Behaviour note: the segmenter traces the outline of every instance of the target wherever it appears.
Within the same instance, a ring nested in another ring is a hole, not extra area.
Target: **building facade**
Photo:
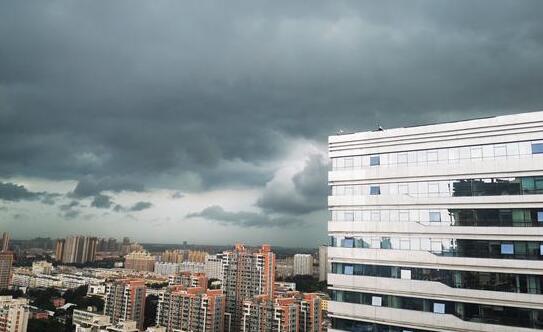
[[[204,267],[204,271],[206,275],[207,275],[209,279],[217,279],[222,281],[223,276],[222,259],[221,255],[207,255],[205,259]]]
[[[9,250],[9,247],[10,237],[9,233],[5,232],[4,232],[2,236],[2,240],[0,248],[2,252],[5,252]]]
[[[157,325],[164,327],[166,332],[187,331],[195,331],[220,332],[224,331],[225,298],[222,290],[206,290],[206,287],[187,287],[180,285],[174,285],[159,293],[159,301],[157,309]]]
[[[313,256],[309,254],[295,254],[293,260],[293,271],[295,276],[298,275],[312,275],[313,273]]]
[[[56,240],[55,256],[58,261],[69,264],[71,263],[82,264],[95,261],[98,242],[97,237],[88,237],[77,235],[73,236],[70,236],[64,239]]]
[[[327,252],[328,250],[327,246],[320,246],[319,249],[319,281],[323,281],[327,280],[327,274],[330,270],[329,265]]]
[[[296,291],[292,291],[281,295],[272,297],[265,295],[258,295],[249,300],[245,300],[241,328],[241,332],[320,332],[322,323],[321,304],[321,300],[319,296],[315,294],[309,293],[304,294]]]
[[[226,297],[226,307],[225,330],[231,332],[240,331],[242,318],[244,301],[250,299],[254,296],[259,295],[266,295],[273,297],[274,284],[275,280],[275,255],[271,250],[270,245],[263,245],[258,252],[251,252],[245,248],[242,244],[236,244],[234,251],[226,251],[222,253],[223,279],[223,283],[222,288]]]
[[[136,271],[142,271],[153,272],[155,267],[156,257],[152,255],[145,251],[139,251],[135,252],[131,252],[125,256],[125,261],[124,266],[126,269],[130,269]]]
[[[0,332],[26,332],[30,313],[28,307],[28,300],[20,298],[18,299],[14,299],[10,296],[0,296]]]
[[[543,329],[543,172],[543,112],[536,112],[440,124],[331,136],[329,140],[329,155],[331,159],[329,208],[331,217],[328,226],[330,245],[328,252],[331,270],[327,277],[332,300],[327,304],[334,331],[534,331]]]
[[[9,252],[0,252],[0,290],[7,289],[9,286],[11,278],[12,270],[13,258],[13,254]]]
[[[104,314],[110,317],[111,323],[115,324],[126,321],[135,321],[139,330],[143,329],[144,312],[146,293],[145,281],[142,279],[121,279],[106,284],[106,292],[104,310]]]

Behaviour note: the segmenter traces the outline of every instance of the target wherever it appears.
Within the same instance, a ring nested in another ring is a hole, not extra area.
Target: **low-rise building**
[[[45,274],[49,275],[52,273],[53,267],[52,263],[45,261],[37,261],[32,263],[32,273],[35,274]]]

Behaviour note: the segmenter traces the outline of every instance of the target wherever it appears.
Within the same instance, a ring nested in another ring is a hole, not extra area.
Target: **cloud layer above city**
[[[434,122],[539,110],[543,109],[543,2],[539,1],[332,1],[295,2],[287,1],[124,1],[2,1],[0,7],[0,225],[17,239],[78,233],[102,236],[129,236],[143,242],[177,243],[182,242],[227,244],[237,241],[294,246],[315,246],[326,241],[327,137],[341,129],[347,132]]]

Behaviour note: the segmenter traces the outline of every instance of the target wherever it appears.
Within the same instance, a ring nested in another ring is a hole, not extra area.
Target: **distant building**
[[[105,332],[138,332],[141,330],[138,326],[137,322],[129,320],[125,320],[127,321],[123,321],[116,323],[115,323],[107,327],[106,326]]]
[[[222,332],[224,328],[225,298],[222,290],[208,290],[204,287],[194,287],[188,288],[184,286],[178,285],[169,287],[164,291],[160,292],[157,310],[157,321],[158,325],[165,327],[165,331],[169,332],[182,331],[193,331]]]
[[[211,279],[217,279],[222,281],[223,275],[222,257],[219,255],[207,255],[205,259],[204,271],[210,280]]]
[[[70,236],[64,239],[57,240],[55,251],[55,256],[57,260],[63,263],[75,263],[82,264],[95,261],[98,242],[98,239],[95,237],[78,236]]]
[[[319,271],[319,281],[323,281],[327,280],[327,273],[330,271],[327,253],[328,247],[326,246],[320,246],[319,249],[319,267],[318,265]]]
[[[50,275],[52,272],[53,267],[52,263],[45,261],[36,261],[32,263],[32,273],[35,274],[45,274]]]
[[[0,247],[2,252],[5,252],[9,250],[9,247],[10,237],[9,233],[5,232],[4,231],[2,238],[2,240],[1,247]]]
[[[160,258],[161,262],[174,263],[180,263],[184,261],[184,252],[181,250],[165,250],[161,256]]]
[[[169,286],[177,285],[181,285],[185,287],[196,287],[207,288],[208,278],[205,273],[201,273],[181,272],[181,273],[174,275],[169,276]]]
[[[276,261],[276,277],[280,279],[283,279],[288,278],[294,276],[294,269],[293,258],[291,257],[286,257],[288,258],[278,259]]]
[[[137,252],[133,252],[125,256],[125,260],[124,267],[127,269],[138,271],[144,271],[153,272],[155,267],[156,257],[151,255],[145,251],[139,251]]]
[[[295,255],[294,256],[293,262],[294,268],[294,275],[312,275],[313,273],[313,256],[309,254],[297,254]]]
[[[0,252],[0,290],[4,289],[8,289],[10,283],[13,260],[13,254],[9,252]]]
[[[106,284],[106,294],[105,299],[104,314],[110,317],[111,322],[114,324],[128,320],[132,320],[136,322],[139,329],[143,329],[143,325],[145,302],[146,292],[145,281],[142,279],[121,279]]]
[[[241,331],[262,332],[320,332],[322,323],[321,304],[321,299],[315,294],[304,294],[297,292],[291,292],[282,296],[273,298],[266,295],[260,295],[244,301],[244,306]]]
[[[188,252],[187,261],[192,262],[204,263],[205,261],[206,256],[210,255],[207,252],[203,251],[197,251],[189,250]]]
[[[22,298],[14,299],[10,296],[0,296],[0,332],[26,332],[29,318],[28,300]]]
[[[180,268],[180,272],[186,272],[197,273],[204,272],[205,267],[204,263],[196,262],[185,261],[185,262],[179,264]]]
[[[270,245],[263,245],[259,251],[255,253],[251,253],[241,244],[236,244],[234,251],[226,251],[222,253],[223,277],[223,287],[226,297],[226,312],[227,318],[225,324],[225,331],[235,332],[241,331],[241,327],[244,301],[250,299],[254,296],[259,295],[264,295],[273,296],[275,277],[275,255],[271,250]]]
[[[178,263],[162,262],[155,262],[154,265],[154,272],[158,274],[167,276],[172,275],[173,275],[180,272],[180,264]]]
[[[99,332],[106,331],[106,327],[111,326],[110,320],[109,316],[90,311],[82,310],[78,309],[74,309],[72,319],[73,324],[75,327],[75,332]]]

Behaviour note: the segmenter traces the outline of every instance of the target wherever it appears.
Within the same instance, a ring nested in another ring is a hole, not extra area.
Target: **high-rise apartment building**
[[[270,245],[263,245],[261,249],[257,252],[251,252],[245,248],[242,244],[236,244],[234,251],[226,251],[222,253],[223,277],[223,283],[222,287],[226,297],[226,312],[225,331],[235,332],[240,331],[244,301],[258,295],[267,295],[272,297],[275,278],[275,255],[271,250]]]
[[[222,258],[221,255],[207,255],[205,259],[204,267],[204,271],[208,278],[222,280],[223,276]]]
[[[146,292],[145,281],[142,279],[121,279],[106,284],[106,290],[104,310],[104,314],[110,317],[111,323],[116,324],[125,321],[133,321],[137,322],[137,326],[140,330],[143,329],[143,324]]]
[[[193,331],[222,332],[224,328],[225,298],[222,290],[206,290],[206,287],[186,287],[181,285],[169,286],[166,290],[160,292],[159,297],[159,303],[157,309],[157,325],[165,327],[167,332],[184,331]]]
[[[543,329],[543,194],[543,111],[481,119],[333,136],[329,137],[329,154],[333,166],[328,178],[332,196],[328,198],[331,215],[328,228],[331,241],[328,254],[332,270],[328,277],[332,299],[327,305],[332,321],[332,331],[534,331]]]
[[[327,252],[328,250],[327,246],[320,246],[319,249],[319,259],[318,257],[319,265],[319,281],[323,281],[327,280],[327,274],[330,270],[329,265]]]
[[[28,323],[29,316],[28,301],[22,298],[14,299],[10,296],[0,296],[0,332],[26,332]]]
[[[12,268],[13,260],[13,254],[9,252],[0,252],[0,290],[7,289],[8,289],[11,277]]]
[[[309,293],[305,294],[294,291],[279,296],[271,297],[267,295],[259,295],[244,301],[244,308],[241,327],[240,331],[247,332],[320,332],[322,323],[321,306],[321,298],[315,294]]]
[[[132,252],[125,256],[125,260],[124,267],[127,269],[138,271],[144,271],[153,272],[155,267],[156,257],[152,255],[145,251],[138,251],[136,252]]]
[[[55,251],[55,258],[63,263],[77,263],[82,264],[95,261],[98,242],[97,237],[74,236],[70,236],[66,238],[57,240]]]
[[[9,246],[10,238],[9,233],[5,232],[4,232],[2,237],[2,241],[1,246],[0,248],[2,252],[5,252],[9,250]]]
[[[309,254],[295,254],[293,260],[293,267],[294,275],[312,275],[313,273],[313,256]]]
[[[161,256],[161,262],[174,263],[180,263],[184,261],[184,252],[181,250],[165,250]]]

